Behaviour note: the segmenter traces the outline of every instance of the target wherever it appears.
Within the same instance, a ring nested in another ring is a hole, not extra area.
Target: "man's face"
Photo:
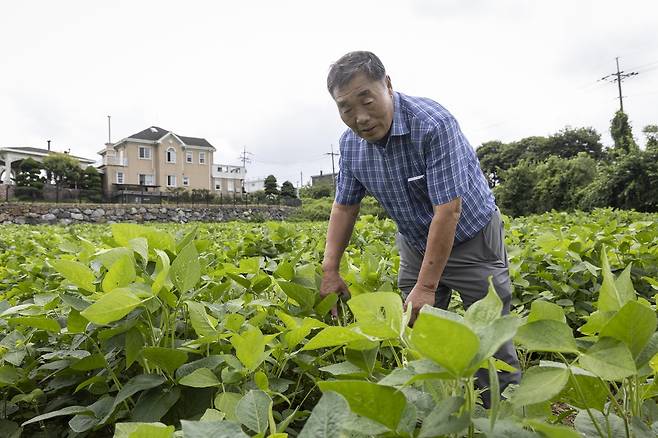
[[[342,121],[360,137],[370,142],[377,142],[386,136],[392,124],[394,110],[393,99],[393,92],[389,76],[382,80],[373,81],[364,74],[358,74],[348,83],[341,87],[336,87],[333,92],[333,97],[336,102]]]

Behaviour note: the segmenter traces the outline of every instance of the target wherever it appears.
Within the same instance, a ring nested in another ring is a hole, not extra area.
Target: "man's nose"
[[[362,111],[357,113],[356,118],[357,125],[362,126],[367,125],[369,122],[370,118],[368,113],[364,111]]]

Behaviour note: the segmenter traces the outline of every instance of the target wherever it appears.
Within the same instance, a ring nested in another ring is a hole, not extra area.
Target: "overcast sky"
[[[154,125],[187,136],[204,137],[216,147],[215,163],[236,164],[243,147],[252,154],[247,168],[250,179],[274,174],[280,183],[290,179],[297,187],[302,171],[305,184],[311,174],[331,171],[330,149],[345,128],[325,87],[329,65],[349,50],[371,50],[381,58],[397,91],[433,98],[453,112],[474,148],[488,140],[514,141],[529,135],[549,135],[567,126],[593,126],[609,145],[608,125],[619,105],[616,85],[596,80],[615,71],[615,57],[619,55],[622,69],[640,73],[623,83],[624,103],[637,139],[644,145],[641,127],[658,121],[658,1],[561,0],[541,1],[516,0],[314,1],[60,1],[3,1],[0,8],[0,146],[44,147],[50,138],[55,150],[70,149],[73,154],[94,158],[107,140],[107,114],[112,116],[112,142]]]

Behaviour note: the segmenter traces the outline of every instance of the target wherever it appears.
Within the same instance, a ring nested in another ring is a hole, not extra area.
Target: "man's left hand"
[[[412,290],[405,301],[404,308],[406,309],[410,303],[412,307],[411,318],[408,325],[412,327],[415,321],[421,308],[426,304],[434,307],[435,301],[435,296],[436,290],[421,285],[417,283]]]

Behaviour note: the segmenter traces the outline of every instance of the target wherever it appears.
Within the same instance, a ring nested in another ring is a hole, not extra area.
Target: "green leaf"
[[[531,305],[531,310],[527,320],[528,323],[541,320],[552,320],[564,323],[567,323],[563,308],[559,306],[560,305],[541,300],[534,300]]]
[[[260,371],[259,371],[254,374],[254,381],[259,389],[266,392],[269,391],[269,381],[267,376],[264,372]]]
[[[395,431],[401,419],[407,403],[404,395],[395,388],[365,381],[357,380],[346,380],[344,381],[326,381],[317,383],[318,387],[324,392],[329,391],[333,391],[343,396],[348,403],[353,412],[366,417],[388,427],[391,431]]]
[[[107,414],[100,422],[105,423],[110,417],[115,408],[125,400],[138,392],[150,389],[162,385],[166,380],[163,376],[154,374],[144,374],[133,377],[125,383],[114,399],[111,410]]]
[[[147,347],[142,350],[142,354],[145,359],[169,373],[170,375],[174,375],[175,370],[186,362],[187,362],[187,353],[174,349],[162,347]]]
[[[617,311],[628,302],[635,300],[635,293],[631,286],[629,291],[628,284],[624,278],[619,281],[620,288],[618,289],[609,265],[605,247],[602,247],[602,266],[603,282],[599,291],[598,308],[601,312]],[[630,274],[630,264],[621,276]]]
[[[81,312],[82,316],[91,322],[100,325],[108,324],[124,317],[134,309],[141,304],[141,300],[128,288],[118,288],[104,295],[96,302]]]
[[[107,363],[104,356],[99,353],[95,353],[80,360],[71,365],[69,368],[78,371],[87,371],[100,368],[103,368],[107,366]]]
[[[87,319],[80,315],[80,312],[74,308],[70,309],[67,319],[67,328],[69,333],[84,333],[89,322]]]
[[[294,269],[293,265],[289,262],[284,260],[280,262],[277,266],[277,268],[274,272],[275,275],[285,280],[289,281],[293,280],[294,276]]]
[[[323,329],[304,346],[301,350],[311,350],[348,344],[357,341],[368,340],[368,337],[353,330],[347,327],[334,326],[330,326]]]
[[[130,247],[130,241],[136,238],[143,237],[147,239],[150,248],[176,253],[176,244],[174,238],[168,233],[149,227],[137,224],[123,223],[116,223],[111,225],[111,228],[114,240],[121,246]]]
[[[352,298],[348,301],[348,305],[352,311],[362,332],[368,335],[377,337],[381,339],[398,339],[403,332],[405,327],[402,322],[402,316],[403,312],[401,299],[399,294],[391,292],[378,292],[376,293],[366,293]]]
[[[134,327],[126,332],[125,339],[125,348],[126,368],[127,370],[138,357],[144,345],[144,340],[142,334],[138,328]]]
[[[579,432],[586,438],[595,437],[600,436],[594,424],[598,425],[599,430],[603,432],[604,436],[611,437],[627,437],[626,430],[623,419],[622,419],[613,413],[610,413],[606,416],[598,410],[589,410],[594,418],[595,424],[592,420],[586,410],[581,410],[576,416],[574,423],[575,430]]]
[[[172,282],[181,294],[190,290],[198,283],[201,274],[200,270],[199,255],[193,242],[185,247],[177,256],[171,265],[170,273]]]
[[[654,310],[636,301],[628,301],[620,310],[617,314],[610,319],[600,332],[600,337],[611,337],[623,342],[630,350],[634,357],[638,356],[656,330],[658,322]]]
[[[221,392],[216,396],[214,400],[214,404],[215,408],[225,414],[228,420],[237,421],[236,408],[238,403],[241,399],[243,397],[242,394],[229,392]]]
[[[250,390],[237,404],[235,411],[238,421],[250,429],[258,433],[262,433],[266,431],[268,427],[268,414],[272,400],[265,392],[258,390]]]
[[[636,367],[631,353],[627,346],[618,340],[610,338],[600,338],[598,342],[579,358],[579,362],[583,368],[595,374],[605,380],[613,381],[617,381],[630,376],[636,373]]]
[[[141,394],[137,402],[131,412],[131,417],[133,421],[138,421],[149,422],[160,421],[180,399],[181,391],[179,386],[171,387],[161,386],[146,391]]]
[[[117,423],[115,431],[114,438],[173,438],[175,429],[174,426],[167,426],[161,423]]]
[[[587,322],[585,324],[578,328],[578,331],[586,335],[593,336],[599,333],[603,327],[617,312],[603,312],[597,310],[589,315],[586,319]]]
[[[145,265],[149,259],[148,256],[148,239],[141,237],[140,237],[129,240],[129,247],[142,258]]]
[[[492,323],[501,316],[503,305],[497,293],[490,277],[489,280],[489,286],[487,295],[483,298],[473,303],[465,313],[465,320],[476,332],[480,328],[485,327]]]
[[[107,293],[117,288],[123,287],[128,285],[134,281],[136,277],[136,275],[133,258],[126,255],[117,260],[106,273],[102,283],[103,290]]]
[[[279,280],[277,283],[286,295],[297,303],[302,310],[308,310],[312,308],[315,302],[316,294],[313,290],[310,289],[295,283]]]
[[[567,368],[546,367],[536,366],[530,368],[524,372],[520,385],[513,394],[511,399],[512,403],[518,406],[523,406],[543,402],[551,399],[560,393],[568,382],[570,373]]]
[[[181,420],[182,430],[185,438],[247,438],[248,436],[242,430],[239,424],[229,421],[195,421]]]
[[[537,420],[525,420],[525,424],[533,428],[536,432],[540,432],[544,438],[581,438],[581,435],[571,428],[570,427],[545,423]]]
[[[471,364],[471,371],[476,372],[482,362],[493,356],[503,344],[507,342],[513,338],[521,322],[519,318],[515,316],[507,315],[496,320],[485,329],[478,333],[480,342],[478,353]],[[477,367],[474,370],[472,367]]]
[[[21,424],[21,427],[25,427],[26,425],[41,421],[60,416],[77,414],[84,413],[92,413],[88,407],[78,406],[69,406],[67,407],[53,411],[34,417],[27,421]]]
[[[94,284],[95,276],[93,272],[85,265],[79,262],[68,260],[51,260],[50,263],[64,278],[80,288],[94,293],[96,289]]]
[[[319,317],[323,317],[335,306],[339,299],[339,295],[332,293],[323,298],[315,307],[315,312]]]
[[[519,328],[515,337],[515,341],[523,345],[530,351],[573,353],[579,353],[576,344],[571,328],[567,324],[553,320],[544,319],[528,323]]]
[[[206,313],[204,305],[198,302],[192,301],[185,301],[193,328],[199,337],[209,336],[217,333],[215,326],[217,325],[217,321]]]
[[[343,397],[332,391],[326,391],[322,396],[314,408],[309,418],[297,438],[335,438],[341,430],[342,426],[348,415],[349,411],[349,405]]]
[[[161,290],[167,283],[169,279],[170,265],[170,261],[168,256],[166,252],[156,249],[155,252],[157,257],[156,262],[156,266],[155,270],[153,274],[154,279],[153,283],[151,287],[154,294],[159,294]]]
[[[179,384],[186,386],[194,387],[199,388],[203,388],[217,386],[221,385],[217,377],[212,371],[207,368],[200,368],[195,370],[189,374],[183,377],[179,380]]]
[[[240,361],[248,370],[253,371],[264,361],[267,356],[265,349],[267,339],[258,328],[248,325],[246,330],[242,333],[233,335],[231,339],[231,343],[235,349],[236,355]]]
[[[412,344],[420,353],[436,362],[455,376],[461,376],[467,368],[478,352],[480,344],[478,337],[465,325],[456,321],[436,316],[436,313],[430,313],[422,310],[415,323],[411,337]]]
[[[206,368],[213,371],[221,364],[225,362],[225,357],[222,355],[211,355],[195,361],[189,362],[183,365],[176,370],[175,376],[177,379],[181,379],[185,376],[200,368]]]
[[[23,317],[16,317],[8,319],[7,323],[31,327],[47,331],[54,333],[60,333],[60,328],[59,323],[55,320],[48,318],[44,316],[27,316]]]
[[[469,424],[469,419],[468,410],[464,410],[460,415],[460,410],[464,403],[464,399],[460,397],[449,397],[439,402],[434,408],[428,416],[424,420],[418,438],[428,438],[452,434],[459,434],[467,428]]]
[[[3,365],[5,366],[0,366],[0,387],[7,385],[15,385],[21,378],[21,374],[18,369],[13,366],[7,365]]]

